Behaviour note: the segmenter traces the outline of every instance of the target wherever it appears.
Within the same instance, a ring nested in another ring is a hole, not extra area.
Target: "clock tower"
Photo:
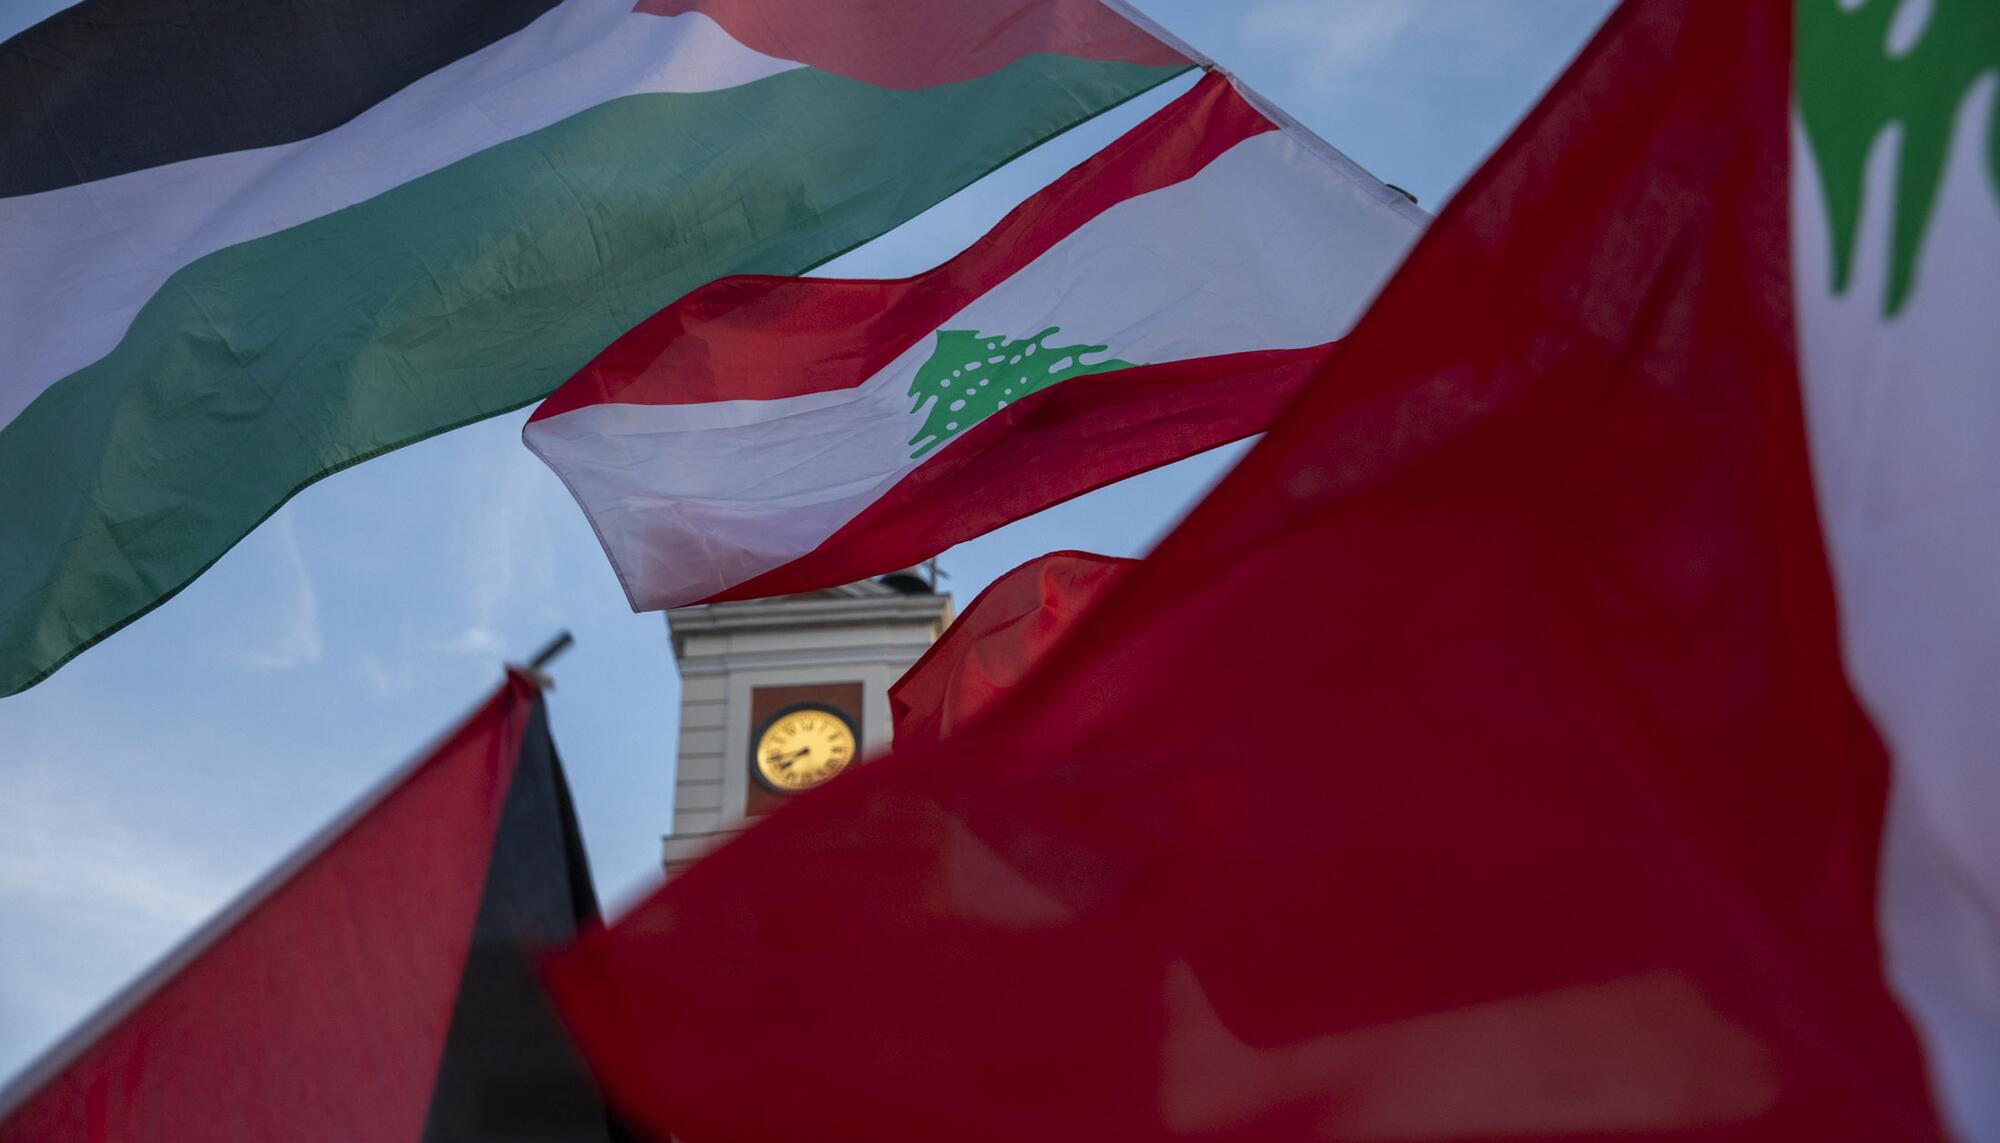
[[[850,765],[886,749],[891,735],[887,690],[935,641],[951,618],[950,600],[914,570],[815,593],[679,609],[666,615],[682,684],[672,832],[663,841],[663,859],[669,877],[792,796],[838,777]]]

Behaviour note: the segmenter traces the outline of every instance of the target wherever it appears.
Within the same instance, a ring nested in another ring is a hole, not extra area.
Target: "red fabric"
[[[858,386],[959,310],[1027,265],[1076,229],[1120,201],[1186,180],[1238,142],[1274,127],[1240,98],[1223,77],[1210,76],[1154,116],[1011,211],[995,228],[958,256],[923,274],[895,281],[748,276],[728,277],[698,288],[623,335],[538,407],[532,421],[598,403],[687,404],[729,400],[769,400]]]
[[[493,837],[535,695],[533,684],[514,677],[376,805],[230,923],[128,1010],[0,1120],[3,1143],[258,1140],[409,1143],[421,1136],[477,912]]]
[[[1939,1137],[1914,1038],[1884,985],[1872,911],[1887,762],[1840,669],[1832,591],[1814,508],[1793,357],[1787,222],[1790,5],[1782,0],[1632,0],[1442,216],[1315,385],[1207,501],[1020,686],[965,734],[893,754],[795,802],[683,875],[553,967],[562,1006],[614,1098],[652,1129],[704,1143],[732,1140],[1467,1139],[1903,1140]]]
[[[635,10],[669,17],[697,11],[717,21],[735,40],[763,53],[881,87],[912,89],[978,78],[1040,51],[1079,58],[1169,67],[1191,62],[1097,0],[640,0]]]
[[[1075,626],[1085,613],[1137,561],[1065,550],[1038,557],[997,578],[959,615],[935,644],[888,691],[896,742],[906,746],[920,739],[936,739],[957,732],[998,699],[1011,691]]]

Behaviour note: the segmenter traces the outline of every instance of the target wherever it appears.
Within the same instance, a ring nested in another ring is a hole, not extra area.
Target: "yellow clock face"
[[[774,791],[789,793],[813,788],[833,778],[853,760],[857,746],[855,730],[846,717],[828,707],[805,705],[782,711],[765,727],[755,746],[755,769],[762,783]]]

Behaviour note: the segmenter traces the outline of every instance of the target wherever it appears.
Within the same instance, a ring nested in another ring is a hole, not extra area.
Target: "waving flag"
[[[911,566],[955,543],[1099,486],[1262,430],[1319,365],[1418,233],[1423,215],[1403,197],[1308,135],[1276,126],[1216,74],[1018,208],[970,249],[929,272],[898,281],[731,277],[694,292],[633,329],[546,401],[526,426],[525,441],[564,479],[594,525],[635,609],[800,592]]]
[[[1994,177],[1993,5],[1632,0],[1446,210],[1327,368],[1225,482],[1008,695],[964,731],[857,769],[716,852],[558,965],[563,1010],[614,1098],[653,1126],[704,1139],[1507,1139],[2000,1140],[1996,923],[2000,595],[1994,560],[2000,203]],[[797,1062],[772,1100],[770,1061]]]
[[[0,1095],[0,1143],[88,1140],[157,1143],[227,1140],[464,1143],[530,1138],[590,1143],[620,1139],[530,968],[534,954],[565,941],[598,911],[539,689],[512,673],[501,688],[436,748],[229,909]]]
[[[994,580],[950,624],[936,643],[890,688],[888,695],[896,742],[907,744],[921,738],[934,739],[958,732],[975,717],[1016,688],[1035,665],[1045,659],[1076,626],[1094,602],[1116,585],[1138,561],[1066,550],[1035,558]]]
[[[1790,179],[1792,288],[1815,480],[1838,595],[1847,669],[1891,749],[1893,763],[1879,904],[1892,976],[1926,1036],[1936,1077],[1968,1138],[2000,1141],[2000,822],[2000,447],[2000,113],[2000,4],[1945,0],[1930,5],[1799,0]]]
[[[341,1],[85,0],[0,45],[0,558],[0,695],[22,689],[177,591],[303,485],[384,451],[541,398],[629,327],[695,287],[732,272],[797,273],[891,228],[1043,139],[1186,70],[1189,61],[1096,0],[647,0],[358,0]]]

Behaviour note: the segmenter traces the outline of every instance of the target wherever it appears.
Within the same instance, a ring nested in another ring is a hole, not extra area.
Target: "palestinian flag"
[[[960,732],[853,770],[719,850],[557,964],[562,1009],[613,1097],[649,1125],[707,1139],[1498,1140],[2000,1140],[2000,575],[2000,136],[2000,7],[1983,0],[1629,0],[1514,135],[1446,208],[1327,368],[1228,478],[1007,695]],[[774,1101],[769,1061],[798,1061]]]
[[[0,1095],[0,1141],[116,1140],[120,1143],[191,1143],[198,1140],[466,1143],[530,1138],[582,1143],[620,1139],[534,976],[532,957],[571,938],[598,911],[562,771],[550,741],[541,692],[521,674],[511,674],[499,690],[438,746],[229,908]]]
[[[300,488],[348,464],[543,397],[627,329],[695,287],[734,272],[795,274],[893,227],[1040,141],[1186,70],[1187,58],[1097,0],[650,0],[264,0],[87,0],[0,45],[0,582],[0,694],[20,690],[176,592]]]
[[[972,247],[929,272],[896,282],[735,276],[696,290],[627,333],[535,411],[525,440],[563,479],[591,519],[635,610],[810,591],[913,565],[952,545],[1080,493],[1264,429],[1313,374],[1418,233],[1424,217],[1410,202],[1301,129],[1277,126],[1220,75],[1210,75],[1180,99],[1024,203]]]
[[[1138,561],[1076,551],[1060,551],[1031,560],[995,579],[949,624],[936,642],[888,690],[895,742],[906,744],[958,734],[976,717],[1020,685],[1034,666],[1050,655],[1095,603],[1136,566]]]

